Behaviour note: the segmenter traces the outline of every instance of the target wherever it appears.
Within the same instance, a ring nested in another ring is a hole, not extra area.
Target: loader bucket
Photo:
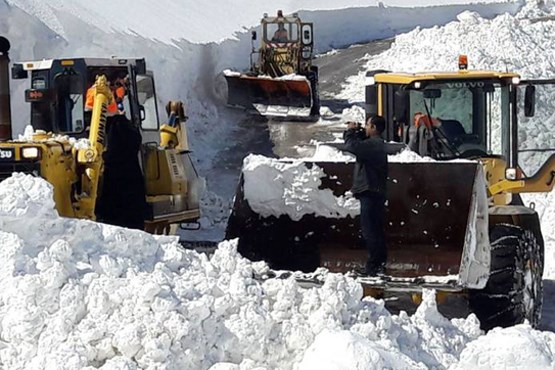
[[[225,76],[228,88],[228,106],[243,108],[252,111],[256,111],[261,115],[265,116],[294,117],[309,117],[313,103],[310,83],[304,76],[296,76],[295,79],[284,79],[265,77],[250,76],[243,74],[228,72]]]
[[[308,162],[298,163],[276,160],[266,167],[253,165],[252,157],[246,157],[225,238],[239,238],[239,252],[251,260],[266,260],[273,269],[312,271],[320,265],[334,272],[347,272],[365,265],[367,253],[360,236],[358,201],[344,196],[352,184],[353,163],[335,162]],[[462,162],[389,163],[389,170],[385,228],[388,253],[387,272],[390,276],[411,278],[426,276],[465,275],[465,279],[476,285],[483,285],[484,281],[478,282],[489,269],[489,242],[487,238],[487,207],[482,169],[479,162]],[[482,265],[468,266],[478,260]],[[473,276],[468,276],[471,269]]]

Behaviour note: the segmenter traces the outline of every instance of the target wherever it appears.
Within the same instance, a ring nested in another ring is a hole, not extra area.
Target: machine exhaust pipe
[[[5,38],[0,36],[0,141],[4,141],[11,140],[12,136],[11,123],[10,93],[9,78],[9,56],[10,42]]]

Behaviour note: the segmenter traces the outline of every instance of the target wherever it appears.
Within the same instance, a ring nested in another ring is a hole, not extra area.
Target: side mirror
[[[145,59],[137,59],[136,62],[136,71],[137,75],[146,75],[147,72]]]
[[[366,118],[371,117],[369,116],[377,115],[378,111],[378,87],[377,83],[372,85],[365,86],[365,102]]]
[[[430,99],[434,99],[442,97],[441,96],[441,90],[439,89],[425,89],[424,91],[423,89],[423,94],[424,98]]]
[[[527,85],[525,91],[525,98],[524,113],[525,117],[533,117],[535,114],[535,92],[536,88],[532,85]]]
[[[11,46],[9,40],[4,37],[0,36],[0,53],[6,55],[9,51]]]
[[[21,64],[14,64],[11,70],[13,79],[24,79],[28,78],[28,71],[24,70],[23,65]]]
[[[251,34],[251,38],[254,42],[257,38],[257,33],[256,31],[252,31]]]
[[[406,123],[407,113],[408,115],[409,101],[409,93],[405,90],[398,90],[394,95],[394,106],[395,104],[394,110],[395,118],[397,122],[402,122]]]

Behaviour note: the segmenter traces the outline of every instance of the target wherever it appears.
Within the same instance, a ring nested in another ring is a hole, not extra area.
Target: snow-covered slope
[[[146,233],[81,220],[60,218],[55,212],[51,186],[42,179],[18,174],[0,184],[0,368],[13,370],[64,369],[110,370],[151,369],[206,369],[219,370],[288,369],[421,369],[436,368],[473,369],[477,368],[502,369],[508,364],[515,369],[551,369],[555,351],[555,333],[534,331],[527,325],[495,331],[482,338],[476,318],[447,320],[438,313],[433,293],[426,290],[423,302],[413,316],[389,314],[382,301],[362,297],[362,287],[344,275],[328,274],[322,288],[302,289],[292,278],[255,280],[253,274],[263,275],[268,269],[263,263],[252,263],[237,254],[235,241],[222,242],[212,258],[180,248],[175,238],[153,236]]]
[[[269,9],[268,4],[254,0],[235,0],[231,3],[224,0],[215,0],[207,3],[189,0],[181,1],[159,1],[155,3],[149,0],[99,1],[93,2],[85,0],[51,0],[47,2],[40,0],[4,0],[10,5],[21,9],[40,20],[49,28],[64,38],[73,38],[71,32],[67,27],[68,19],[77,18],[94,28],[106,31],[121,32],[139,35],[166,43],[170,43],[183,39],[193,42],[207,43],[228,38],[245,27],[249,28],[257,24],[263,13],[274,13],[278,8],[288,13],[300,10],[322,10],[361,7],[367,7],[369,3],[363,0],[308,0],[298,1],[284,0],[274,1]],[[480,3],[510,3],[506,0],[482,0],[478,1],[460,0],[420,0],[416,1],[398,0],[382,1],[381,6],[417,6]]]

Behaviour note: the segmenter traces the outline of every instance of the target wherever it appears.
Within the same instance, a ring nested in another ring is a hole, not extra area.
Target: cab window
[[[83,78],[79,73],[67,74],[63,73],[55,77],[54,82],[54,88],[56,92],[55,103],[55,121],[57,125],[58,132],[65,133],[76,133],[84,131],[84,111],[83,88]]]
[[[265,28],[266,42],[296,42],[298,39],[298,25],[295,23],[279,22],[274,23],[266,23]]]
[[[159,126],[158,117],[157,105],[154,84],[152,76],[146,75],[137,75],[137,95],[141,113],[141,128],[144,130],[157,130]]]

